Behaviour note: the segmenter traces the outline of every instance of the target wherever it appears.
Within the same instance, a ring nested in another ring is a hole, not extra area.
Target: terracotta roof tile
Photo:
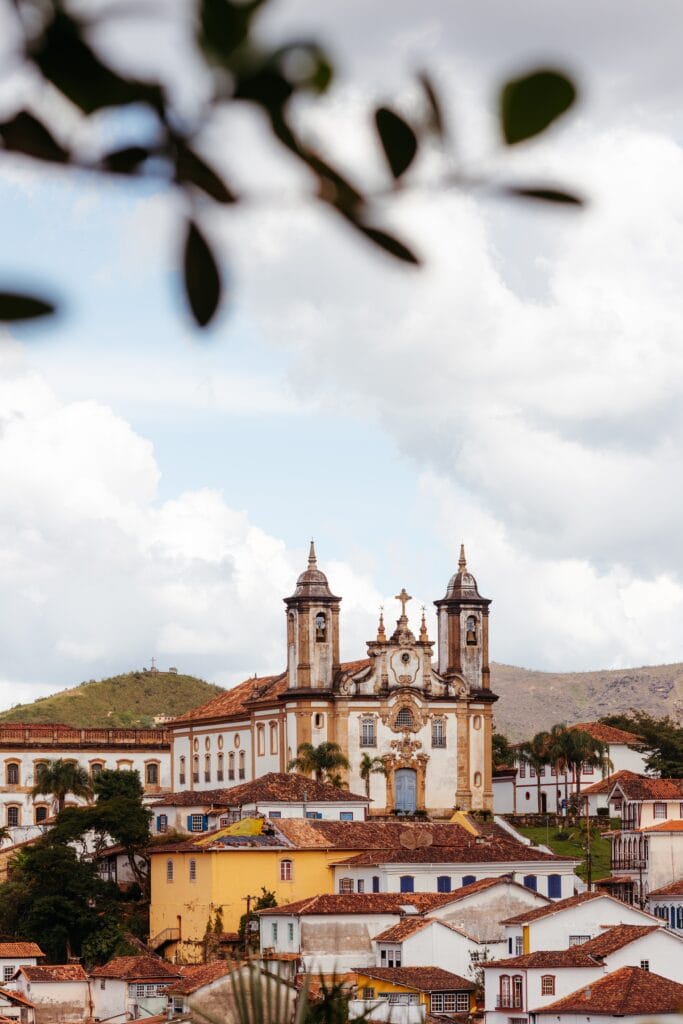
[[[152,807],[171,806],[208,806],[237,807],[256,802],[283,802],[307,800],[311,802],[368,802],[368,797],[332,786],[328,783],[320,782],[296,772],[286,773],[270,772],[252,781],[228,788],[200,791],[184,791],[169,794],[154,803]]]
[[[446,991],[472,991],[476,988],[473,982],[443,969],[432,966],[410,967],[389,968],[373,967],[355,968],[358,974],[367,977],[400,985],[423,992]]]
[[[683,877],[667,885],[659,888],[648,893],[648,899],[654,897],[660,897],[683,895]]]
[[[235,965],[224,960],[217,960],[205,964],[193,965],[184,965],[180,967],[181,978],[175,982],[166,990],[169,995],[179,994],[190,995],[206,985],[210,984],[227,975],[233,970]]]
[[[600,722],[590,722],[586,723],[577,723],[568,727],[573,730],[580,730],[586,732],[595,739],[608,744],[623,744],[640,746],[643,742],[643,737],[628,731],[623,730]]]
[[[540,907],[532,908],[522,913],[501,921],[502,924],[525,924],[582,904],[598,898],[608,898],[605,893],[593,892],[586,892]]]
[[[671,819],[655,824],[643,827],[638,831],[651,833],[654,832],[683,832],[683,819]]]
[[[375,941],[384,942],[400,942],[414,934],[435,923],[448,927],[445,923],[434,918],[412,915],[405,916],[396,924],[386,929],[375,937]]]
[[[19,992],[2,988],[0,988],[0,996],[5,998],[22,1006],[33,1008],[35,1005]],[[16,1019],[13,1023],[16,1024]]]
[[[678,800],[683,799],[683,779],[652,778],[642,775],[633,775],[632,777],[621,780],[617,783],[626,797],[632,800]]]
[[[18,973],[23,974],[30,983],[70,982],[86,981],[86,975],[81,965],[77,964],[68,964],[66,965],[41,965],[35,966],[23,965],[18,968]]]
[[[112,978],[132,981],[141,980],[165,980],[179,977],[180,970],[161,958],[150,954],[136,955],[115,957],[103,965],[93,968],[90,973],[92,977]]]
[[[610,793],[614,785],[618,782],[629,782],[627,781],[641,778],[641,776],[628,770],[621,770],[612,774],[588,787],[582,789],[581,796],[606,794]]]
[[[413,907],[419,913],[426,912],[449,903],[453,894],[423,893],[374,893],[354,894],[321,894],[273,908],[268,908],[255,913],[262,915],[305,916],[331,914],[401,914],[404,907]]]
[[[653,932],[661,930],[661,926],[656,924],[650,925],[632,925],[622,924],[608,928],[581,946],[584,952],[601,957],[607,956],[629,944]]]
[[[549,967],[594,967],[600,963],[601,959],[653,932],[660,930],[660,925],[618,925],[606,929],[592,939],[580,944],[562,950],[536,951],[524,955],[493,961],[484,966],[500,966],[526,968],[528,969]]]
[[[287,674],[281,674],[262,677],[253,677],[214,697],[204,704],[190,710],[166,725],[171,726],[180,723],[208,720],[226,719],[245,715],[248,703],[266,695],[275,698],[287,688]]]
[[[42,957],[46,955],[35,942],[15,941],[13,942],[0,942],[0,958],[11,957]]]
[[[683,985],[638,967],[624,967],[579,989],[571,994],[535,1010],[530,1011],[544,1015],[579,1014],[583,1016],[598,1015],[620,1016],[643,1015],[650,1019],[657,1014],[677,1013],[683,1009]]]

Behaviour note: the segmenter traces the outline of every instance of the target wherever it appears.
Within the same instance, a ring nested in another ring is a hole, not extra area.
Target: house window
[[[561,898],[562,892],[562,880],[560,875],[556,874],[548,875],[548,896],[552,899],[557,899]]]
[[[365,881],[362,879],[358,879],[357,884],[357,892],[361,894],[365,892]]]
[[[463,876],[462,885],[465,886],[472,884],[476,881],[476,876],[472,875]]]
[[[257,756],[265,756],[265,726],[261,724],[257,726]]]
[[[523,882],[524,886],[537,892],[537,877],[534,875],[528,875],[524,877]]]
[[[323,816],[321,811],[305,811],[305,818],[310,819],[317,820],[321,820]]]
[[[482,777],[481,772],[475,770],[473,781],[474,786],[478,788],[482,783]]]
[[[432,747],[446,747],[445,723],[443,718],[434,718],[432,722]]]
[[[235,777],[235,756],[233,752],[230,752],[228,756],[228,781],[234,781]]]
[[[379,876],[372,876],[372,893],[376,893],[380,892],[380,880]]]
[[[475,646],[477,643],[477,621],[475,616],[471,615],[466,619],[466,644],[469,646]]]
[[[482,722],[482,717],[479,715],[475,715],[473,718],[473,728],[477,731],[481,730]]]
[[[339,879],[339,894],[349,894],[354,892],[354,879],[350,877],[343,877]]]
[[[238,773],[239,779],[244,780],[245,778],[245,754],[243,750],[239,754],[239,766]]]
[[[158,785],[159,779],[159,767],[157,763],[150,763],[146,765],[145,773],[146,771],[146,783],[149,785]]]
[[[515,936],[515,956],[519,956],[523,955],[523,936]]]
[[[469,1008],[469,993],[432,993],[430,1003],[430,1009],[432,1013],[447,1013],[466,1012]]]
[[[318,729],[322,729],[324,725],[324,713],[316,713],[314,716],[314,728]]]
[[[224,756],[222,752],[217,755],[217,781],[222,782],[224,779]]]
[[[47,820],[48,814],[48,809],[45,805],[35,806],[34,815],[35,824],[39,824],[43,823]]]
[[[650,965],[649,960],[641,960],[640,963],[640,968],[645,971],[649,972],[650,969]]]
[[[546,996],[550,996],[555,995],[555,976],[549,975],[545,975],[541,977],[541,995]]]
[[[271,722],[269,727],[270,733],[270,751],[271,755],[277,754],[278,750],[278,726],[277,722]]]
[[[186,764],[185,757],[182,755],[179,759],[179,785],[185,785],[186,781]]]
[[[288,942],[291,944],[294,940],[294,924],[290,921],[287,926],[288,934]]]
[[[7,806],[7,827],[17,827],[19,824],[19,816],[20,812],[19,807],[15,806]]]
[[[585,942],[589,941],[591,937],[590,935],[569,935],[569,946],[581,945]]]
[[[666,819],[667,815],[667,806],[666,802],[655,802],[654,805],[653,815],[655,819]]]
[[[376,746],[375,722],[373,718],[363,718],[361,721],[361,740],[360,745],[363,747],[372,747]]]
[[[293,862],[287,858],[280,861],[280,881],[291,881],[293,876]]]
[[[325,615],[320,611],[315,618],[315,626],[316,642],[324,642],[326,638],[326,620]]]
[[[6,785],[19,785],[19,764],[14,762],[6,765]]]
[[[104,768],[103,763],[99,762],[95,762],[90,765],[90,774],[92,779],[96,778],[100,775]]]
[[[173,882],[174,876],[174,865],[173,861],[169,859],[166,863],[166,879],[167,883]]]
[[[354,821],[354,816],[352,811],[341,811],[339,814],[339,819],[342,821]]]
[[[6,983],[11,981],[16,968],[13,966],[5,966],[3,969],[3,981]]]
[[[452,886],[451,877],[447,875],[442,875],[437,877],[437,892],[443,893],[447,893],[451,892]]]
[[[408,875],[404,875],[400,877],[400,892],[407,892],[411,893],[414,892],[414,876]]]
[[[278,923],[271,923],[271,935],[272,943],[274,946],[277,944],[278,936]]]
[[[366,987],[368,986],[362,988],[362,998],[365,1000],[374,1000],[375,996],[375,989],[372,987]]]
[[[198,784],[199,780],[199,755],[194,755],[192,760],[193,768],[193,782]]]
[[[211,755],[206,753],[204,764],[204,782],[211,782]]]
[[[200,832],[204,831],[204,815],[200,814],[193,814],[189,816],[190,830],[192,832]]]
[[[412,729],[414,726],[414,721],[412,711],[408,708],[402,708],[398,713],[395,720],[395,724],[397,728],[403,728]]]
[[[587,762],[583,762],[581,766],[581,773],[585,775],[590,775],[594,774],[594,764]]]
[[[402,951],[401,946],[388,946],[380,949],[380,958],[381,966],[391,968],[400,967],[402,962]]]
[[[157,831],[161,833],[167,832],[168,828],[168,818],[166,814],[160,814],[157,818]]]

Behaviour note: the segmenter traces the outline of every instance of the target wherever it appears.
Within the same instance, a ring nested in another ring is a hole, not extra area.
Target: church
[[[286,669],[277,675],[251,678],[170,723],[172,790],[215,790],[258,778],[268,772],[284,772],[301,744],[337,743],[350,763],[343,780],[353,793],[366,792],[359,766],[367,754],[375,769],[370,776],[371,814],[424,812],[441,817],[455,810],[492,810],[492,709],[497,697],[491,692],[488,653],[489,600],[481,596],[461,546],[458,570],[449,580],[445,595],[437,601],[437,644],[429,636],[423,611],[417,635],[412,631],[407,610],[412,597],[402,588],[396,599],[401,612],[391,632],[380,615],[375,637],[368,641],[366,656],[351,662],[340,662],[341,598],[333,593],[311,543],[308,565],[298,578],[294,592],[284,599],[286,622]]]

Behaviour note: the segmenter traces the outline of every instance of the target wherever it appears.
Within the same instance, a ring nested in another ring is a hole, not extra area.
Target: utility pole
[[[251,902],[255,897],[251,895],[248,895],[242,898],[246,903],[246,913],[244,933],[244,949],[245,957],[248,957],[249,945],[251,916]]]
[[[592,885],[592,861],[591,838],[590,805],[590,799],[587,795],[585,798],[586,804],[586,878],[588,891],[591,891]]]

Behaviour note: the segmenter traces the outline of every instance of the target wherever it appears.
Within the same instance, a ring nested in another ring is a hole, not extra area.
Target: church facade
[[[423,612],[417,635],[411,630],[407,608],[411,599],[404,589],[396,596],[401,610],[394,631],[387,630],[381,613],[375,638],[368,642],[365,658],[343,664],[340,659],[340,598],[332,593],[311,544],[308,566],[299,577],[293,594],[285,599],[286,629],[286,669],[278,675],[250,679],[168,724],[172,746],[172,789],[210,790],[229,787],[274,771],[286,771],[300,744],[337,743],[351,764],[343,779],[352,792],[363,793],[366,785],[360,773],[365,754],[374,762],[370,778],[371,814],[424,811],[441,816],[457,809],[493,810],[492,773],[493,694],[490,689],[488,654],[490,600],[481,597],[462,548],[457,572],[450,579],[444,597],[436,601],[438,630],[436,643],[429,637]]]

